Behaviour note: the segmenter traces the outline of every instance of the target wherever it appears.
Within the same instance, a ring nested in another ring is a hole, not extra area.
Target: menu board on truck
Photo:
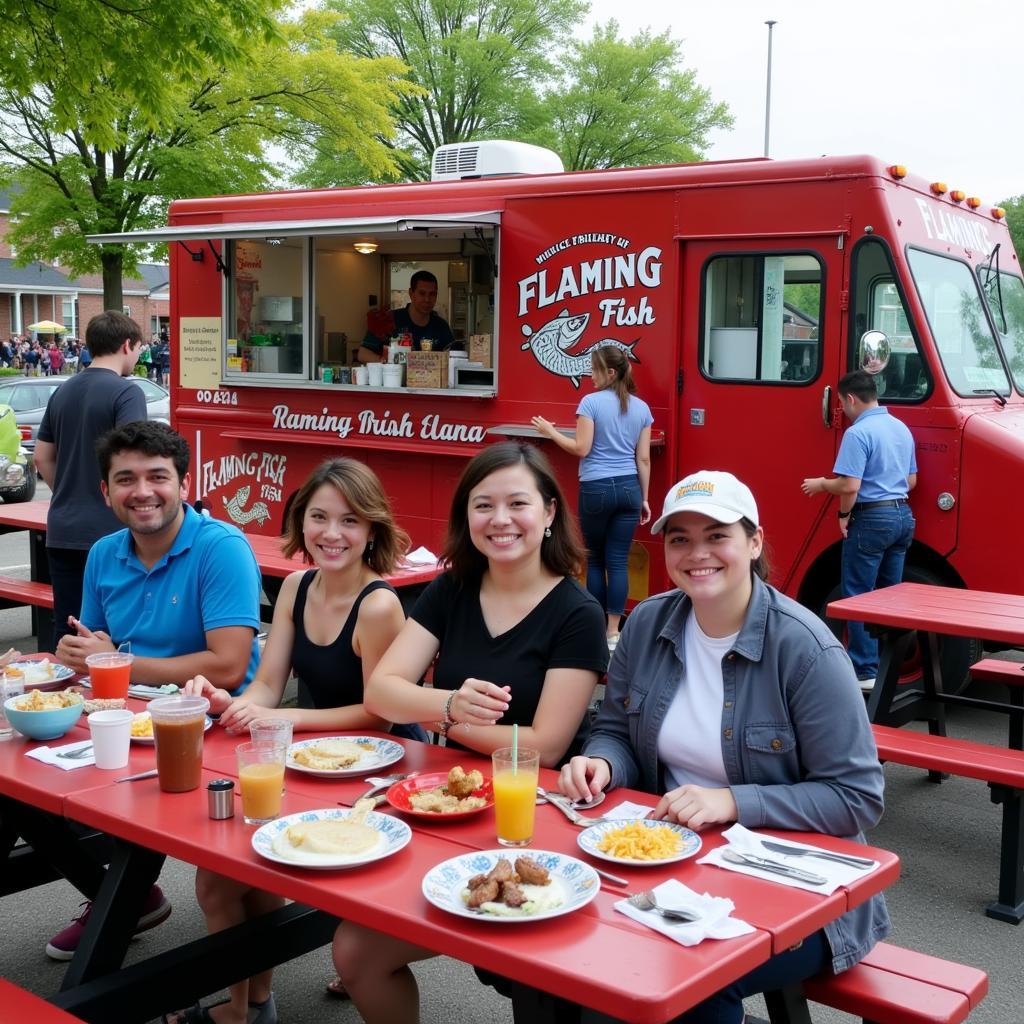
[[[218,388],[221,380],[221,317],[181,317],[179,350],[181,354],[180,385],[185,388],[208,389]]]

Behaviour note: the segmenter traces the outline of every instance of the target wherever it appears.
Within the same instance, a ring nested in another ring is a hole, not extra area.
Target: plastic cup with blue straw
[[[532,842],[533,835],[539,765],[539,751],[519,747],[517,725],[512,726],[512,746],[498,749],[492,753],[493,784],[498,844],[514,847],[525,846]]]

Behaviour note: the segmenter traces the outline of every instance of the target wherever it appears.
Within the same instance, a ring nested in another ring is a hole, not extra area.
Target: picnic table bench
[[[972,668],[973,677],[1012,684],[1008,702],[943,692],[938,644],[939,635],[975,637],[1013,646],[1024,645],[1024,597],[908,583],[829,603],[828,616],[864,622],[879,638],[879,672],[867,705],[881,760],[927,769],[931,781],[939,783],[945,773],[987,782],[992,802],[1002,806],[999,890],[997,900],[985,909],[988,916],[1018,925],[1024,918],[1024,755],[1021,751],[1024,714],[1024,673],[1020,666],[988,659]],[[1008,714],[1009,734],[1008,747],[1002,748],[947,737],[944,709],[952,704]],[[920,643],[922,676],[920,688],[900,684],[900,669],[914,642]],[[928,735],[895,727],[916,719],[927,721]]]

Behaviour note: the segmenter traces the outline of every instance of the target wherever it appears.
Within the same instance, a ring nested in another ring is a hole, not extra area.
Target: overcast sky
[[[774,19],[770,155],[779,158],[868,153],[993,203],[1024,192],[1024,137],[1020,112],[1024,79],[1024,4],[1017,0],[851,0],[638,0],[591,0],[591,24],[615,18],[626,37],[646,28],[682,40],[684,63],[697,71],[699,82],[728,105],[736,123],[731,131],[714,134],[709,159],[762,156],[764,149],[767,19]]]

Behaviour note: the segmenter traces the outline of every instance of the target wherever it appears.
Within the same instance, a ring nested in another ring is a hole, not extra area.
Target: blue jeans
[[[798,947],[778,954],[734,983],[675,1019],[671,1024],[741,1024],[744,1018],[742,1002],[744,998],[760,993],[782,989],[820,973],[828,968],[831,953],[823,932],[819,931],[805,939]]]
[[[848,534],[842,548],[842,568],[841,583],[843,596],[852,596],[894,585],[901,582],[906,555],[914,534],[915,520],[908,504],[902,502],[897,506],[858,510],[856,505],[849,520]],[[848,652],[859,680],[876,677],[878,665],[878,644],[861,622],[848,622]]]
[[[599,602],[606,613],[622,615],[628,592],[628,556],[634,533],[640,518],[642,498],[638,477],[634,474],[581,482],[579,493],[579,520],[588,552],[587,589]]]

